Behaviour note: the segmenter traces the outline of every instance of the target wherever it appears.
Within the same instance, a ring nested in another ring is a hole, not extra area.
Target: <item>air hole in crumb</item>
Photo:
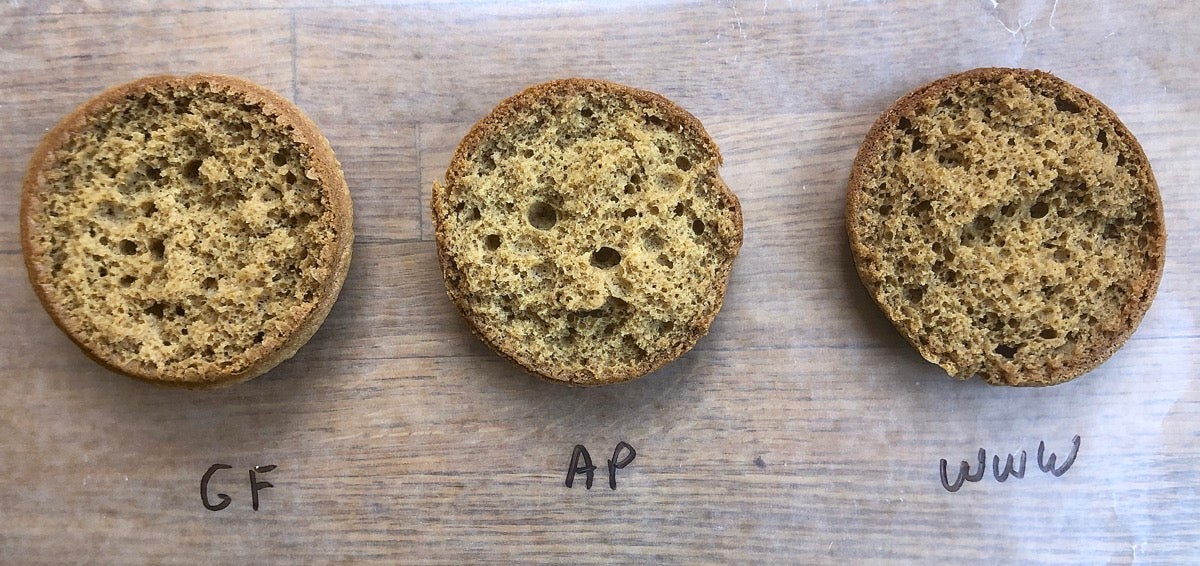
[[[106,277],[108,274],[108,269],[102,266],[98,269],[98,273],[100,277]]]
[[[618,251],[610,247],[604,246],[593,252],[590,263],[595,267],[606,269],[612,268],[618,265],[621,260],[621,256]]]
[[[685,156],[682,155],[677,157],[675,161],[677,168],[683,171],[687,171],[691,169],[692,165],[689,159]]]
[[[1014,346],[1002,344],[995,348],[994,352],[1008,359],[1013,359],[1018,348]]]
[[[1122,166],[1125,164],[1126,160],[1124,155],[1120,153],[1117,157],[1116,164],[1118,166]]]
[[[521,155],[525,158],[532,158],[534,154],[533,150],[529,148],[526,148],[521,151]]]
[[[185,309],[181,306],[177,305],[174,310],[176,316],[183,317],[186,313]]]
[[[1055,103],[1056,110],[1074,113],[1079,113],[1081,109],[1076,103],[1062,98],[1056,98]]]
[[[140,207],[144,217],[149,217],[153,215],[158,210],[156,205],[153,201],[143,203]]]
[[[703,222],[699,219],[695,219],[692,224],[692,231],[697,235],[702,235],[705,230],[705,226]]]
[[[286,184],[290,185],[294,184],[297,180],[296,176],[292,171],[288,171],[285,176],[285,180]]]
[[[594,113],[592,109],[587,107],[584,107],[580,112],[581,116],[588,118],[592,117]]]
[[[287,156],[282,153],[284,152],[277,152],[272,158],[273,163],[278,166],[282,166],[288,163]]]
[[[682,216],[686,209],[682,202],[676,205],[673,211],[674,215],[678,217],[678,216]]]
[[[657,231],[651,231],[642,235],[642,240],[643,246],[646,250],[651,251],[659,250],[666,244],[666,240],[662,237],[661,237]]]
[[[263,341],[265,337],[265,333],[263,331],[259,331],[261,332],[256,333],[252,341],[256,344],[261,344]]]
[[[878,211],[880,215],[884,215],[885,216],[890,214],[893,210],[893,206],[890,204],[883,204],[878,207]]]
[[[125,275],[120,278],[119,283],[122,287],[128,287],[132,285],[136,281],[135,277],[129,275]]]
[[[199,181],[199,171],[202,164],[202,161],[198,159],[193,159],[185,164],[182,172],[184,177],[189,180],[195,181]]]
[[[1042,330],[1039,335],[1042,339],[1052,339],[1057,338],[1058,334],[1056,330],[1051,328],[1047,328]]]
[[[653,125],[660,126],[664,124],[663,120],[657,116],[653,115],[645,115],[645,118],[648,123]]]
[[[148,179],[156,181],[161,179],[161,170],[155,167],[148,167],[145,174]]]
[[[919,287],[915,287],[906,290],[906,298],[911,302],[919,302],[923,299],[924,289]]]
[[[500,247],[501,241],[500,236],[495,234],[489,234],[484,239],[484,245],[487,250],[492,251],[496,250]]]
[[[901,130],[908,131],[912,128],[911,121],[905,117],[901,117],[898,122],[898,126]]]
[[[625,335],[622,339],[622,344],[625,349],[633,353],[635,357],[640,357],[645,356],[646,350],[640,346],[632,335]]]
[[[1097,140],[1101,145],[1101,149],[1107,149],[1108,145],[1107,134],[1105,129],[1100,129],[1097,135]]]
[[[1049,211],[1049,207],[1047,203],[1042,202],[1038,202],[1031,206],[1030,211],[1030,216],[1033,218],[1042,218],[1046,216]]]
[[[164,259],[165,255],[165,246],[163,240],[159,239],[152,239],[149,248],[153,258],[160,261]]]
[[[918,151],[927,146],[918,139],[914,137],[911,148],[911,151]]]
[[[1070,253],[1065,249],[1060,248],[1056,249],[1053,255],[1055,261],[1062,263],[1067,261],[1070,257]]]
[[[214,277],[207,277],[202,281],[201,286],[205,290],[216,290],[218,287],[218,280]]]
[[[118,244],[120,252],[126,255],[133,255],[137,253],[137,245],[132,241],[127,239],[123,239]]]
[[[1106,239],[1115,240],[1120,237],[1120,228],[1117,224],[1111,223],[1107,223],[1104,230],[1103,237]]]
[[[673,268],[673,262],[669,258],[664,255],[660,254],[657,258],[657,263],[669,269]]]
[[[164,315],[165,304],[157,302],[148,307],[142,312],[149,314],[158,318],[162,318]]]
[[[1007,217],[1011,217],[1015,214],[1016,210],[1016,206],[1014,203],[1010,203],[1003,206],[1000,211],[1003,216]]]
[[[547,203],[539,201],[532,204],[529,208],[527,214],[528,220],[532,226],[541,230],[549,230],[557,223],[557,213],[555,208]]]
[[[621,213],[621,217],[624,219],[628,219],[633,217],[637,215],[636,210],[632,208],[628,208]]]

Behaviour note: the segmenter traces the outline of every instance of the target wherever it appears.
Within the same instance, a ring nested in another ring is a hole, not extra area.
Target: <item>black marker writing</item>
[[[1051,453],[1043,465],[1043,455],[1045,447],[1044,441],[1039,443],[1038,454],[1038,464],[1040,469],[1044,472],[1048,472],[1057,477],[1061,477],[1073,464],[1076,458],[1081,441],[1080,435],[1075,435],[1072,440],[1073,447],[1070,453],[1063,463],[1062,467],[1055,469],[1056,454]]]
[[[266,473],[275,469],[276,465],[267,465],[265,466],[256,466],[249,471],[250,484],[252,495],[252,509],[256,512],[259,508],[259,489],[275,487],[270,482],[258,482],[256,479],[256,473]]]
[[[220,511],[228,507],[233,500],[229,495],[217,492],[216,496],[219,502],[214,505],[209,499],[209,485],[213,477],[218,471],[233,468],[229,465],[217,463],[210,466],[201,478],[200,487],[201,500],[204,507],[211,511]],[[260,509],[259,492],[263,489],[275,487],[270,482],[258,481],[257,474],[267,473],[276,469],[276,465],[266,465],[262,466],[256,466],[249,470],[249,476],[252,505],[254,512]]]
[[[966,460],[961,462],[959,472],[955,483],[951,484],[948,481],[947,467],[948,463],[944,458],[940,462],[940,475],[943,487],[952,493],[958,491],[965,481],[977,482],[982,479],[986,468],[986,457],[985,450],[981,448],[978,452],[978,462],[979,466],[976,472],[972,473],[969,470],[969,464]]]
[[[966,461],[961,462],[958,473],[954,482],[949,481],[948,462],[945,458],[940,460],[939,467],[941,486],[950,493],[958,492],[965,482],[980,482],[985,474],[987,462],[985,449],[980,448],[977,455],[978,468],[972,472],[970,463]],[[1075,462],[1081,443],[1080,435],[1075,435],[1072,440],[1072,449],[1060,466],[1056,467],[1057,456],[1054,452],[1045,457],[1045,441],[1040,441],[1038,449],[1038,466],[1041,471],[1059,477],[1065,474]],[[1007,454],[1005,461],[1005,466],[1001,468],[999,455],[993,455],[992,460],[993,476],[997,482],[1003,483],[1011,477],[1019,479],[1024,478],[1026,470],[1027,453],[1022,449],[1019,453],[1019,465],[1014,465],[1017,461],[1013,454]]]
[[[593,483],[596,466],[594,466],[587,450],[583,445],[575,445],[572,454],[565,482],[566,487],[571,488],[573,484],[576,474],[582,473],[586,474],[586,489],[590,489]],[[585,461],[583,466],[578,465],[580,456]]]
[[[1000,468],[1000,460],[998,455],[993,455],[993,474],[996,480],[1002,483],[1006,481],[1010,475],[1018,479],[1023,478],[1025,474],[1027,458],[1026,452],[1023,449],[1020,453],[1020,464],[1018,468],[1014,470],[1014,456],[1011,454],[1007,455],[1006,463],[1002,472]]]
[[[229,506],[231,502],[231,498],[228,495],[221,493],[216,494],[220,502],[215,505],[210,504],[208,496],[208,484],[214,474],[219,470],[232,468],[232,466],[217,463],[211,466],[202,477],[200,485],[200,491],[202,502],[205,508],[211,511],[219,511]]]
[[[590,490],[593,483],[596,467],[593,463],[590,454],[584,445],[574,445],[567,471],[565,486],[571,489],[577,475],[582,474],[586,475],[585,487]],[[611,457],[607,462],[610,489],[615,490],[617,485],[616,472],[627,467],[635,460],[637,453],[633,446],[621,440],[616,446]]]
[[[633,462],[636,456],[636,452],[632,446],[622,440],[617,445],[613,453],[612,459],[608,460],[609,479],[610,489],[616,490],[616,469],[623,469],[628,465]],[[619,458],[620,454],[623,449],[627,451],[627,456],[623,459]]]

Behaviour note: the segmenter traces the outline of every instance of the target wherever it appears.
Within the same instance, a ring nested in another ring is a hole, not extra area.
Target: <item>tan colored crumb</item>
[[[229,384],[259,375],[292,355],[316,331],[334,303],[348,268],[353,238],[351,200],[338,163],[326,139],[296,107],[278,95],[242,79],[211,75],[149,77],[110,89],[76,109],[47,135],[32,158],[24,185],[21,220],[25,259],[34,288],[52,318],[87,354],[114,371],[151,382],[195,388]]]
[[[434,184],[432,203],[439,253],[449,295],[485,343],[532,373],[551,380],[588,386],[621,382],[647,374],[686,352],[705,334],[721,305],[732,264],[743,240],[740,203],[717,174],[722,159],[716,145],[693,116],[659,95],[597,80],[567,79],[536,85],[508,99],[472,128],[458,148],[442,183]]]
[[[1051,385],[1071,380],[1101,364],[1131,335],[1151,303],[1163,270],[1166,238],[1161,199],[1149,164],[1138,142],[1110,109],[1083,91],[1045,72],[987,67],[944,78],[901,98],[876,121],[854,162],[847,199],[847,227],[855,262],[865,287],[902,335],[926,358],[962,380],[977,374],[993,385]]]

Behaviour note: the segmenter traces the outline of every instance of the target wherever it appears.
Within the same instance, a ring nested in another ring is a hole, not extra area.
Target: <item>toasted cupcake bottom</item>
[[[434,184],[432,204],[439,254],[449,295],[481,338],[492,348],[540,377],[576,385],[600,385],[629,380],[653,371],[690,349],[707,330],[720,307],[742,231],[740,204],[718,175],[719,151],[696,118],[657,94],[602,81],[571,79],[536,85],[508,99],[473,127],[459,146],[442,183]]]
[[[847,196],[847,228],[854,260],[865,287],[896,328],[924,357],[960,379],[978,375],[993,385],[1051,385],[1073,379],[1102,363],[1131,335],[1152,301],[1163,267],[1166,239],[1160,195],[1142,147],[1112,111],[1087,93],[1049,74],[1037,71],[987,68],[946,77],[901,98],[875,121],[854,163]]]
[[[187,387],[205,387],[236,382],[259,375],[295,353],[323,321],[335,300],[348,268],[353,237],[350,197],[338,164],[327,141],[295,106],[276,94],[244,80],[211,75],[149,77],[105,91],[67,116],[47,135],[32,158],[24,186],[21,214],[23,247],[29,276],[41,301],[58,326],[90,356],[111,369],[144,380]]]

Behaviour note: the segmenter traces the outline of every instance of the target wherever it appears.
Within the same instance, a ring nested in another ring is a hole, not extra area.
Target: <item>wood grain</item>
[[[871,3],[787,2],[496,4],[469,2],[269,2],[247,9],[234,2],[8,3],[0,9],[0,272],[5,307],[0,318],[0,563],[522,563],[607,562],[660,563],[1031,562],[1200,562],[1200,354],[1199,227],[1200,139],[1199,8],[1190,3],[1002,1],[929,6],[913,1]],[[44,131],[78,104],[107,86],[149,74],[200,70],[242,75],[291,97],[323,128],[343,165],[355,202],[357,242],[348,281],[327,323],[297,355],[260,379],[228,389],[200,393],[158,389],[109,374],[85,358],[50,322],[27,283],[17,233],[17,205],[25,164]],[[849,164],[872,121],[890,102],[930,79],[984,64],[1048,69],[1112,106],[1146,148],[1163,193],[1169,237],[1166,272],[1154,305],[1134,338],[1107,363],[1081,380],[1049,389],[1003,389],[952,381],[908,347],[871,303],[850,262],[842,221]],[[535,82],[565,75],[604,78],[663,93],[699,117],[724,152],[723,176],[744,203],[746,236],[722,313],[694,351],[652,376],[597,391],[569,389],[530,378],[482,346],[445,297],[428,217],[428,193],[466,129],[502,99]],[[937,464],[945,458],[952,472],[987,450],[987,476],[950,494],[941,486]],[[599,469],[592,490],[563,486],[571,449],[584,443]],[[1037,469],[1038,444],[1064,458],[1075,435],[1082,437],[1077,460],[1061,478]],[[209,491],[232,496],[230,507],[214,513],[200,504],[200,478],[214,462],[233,466],[214,475]],[[990,460],[1025,450],[1029,461],[1025,478],[996,482]],[[609,490],[606,461],[619,440],[635,446],[638,456]],[[278,467],[257,477],[274,484],[251,511],[248,469],[269,463]]]

